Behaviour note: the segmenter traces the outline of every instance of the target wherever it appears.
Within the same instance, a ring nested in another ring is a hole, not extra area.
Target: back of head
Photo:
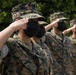
[[[74,26],[75,24],[76,26],[76,19],[74,19],[70,21],[70,27]]]

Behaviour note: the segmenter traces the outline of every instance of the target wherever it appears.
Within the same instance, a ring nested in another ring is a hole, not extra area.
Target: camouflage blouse
[[[53,62],[52,67],[53,65],[52,70],[53,75],[72,75],[72,72],[73,68],[71,62],[71,55],[72,57],[71,52],[73,49],[72,44],[68,37],[67,37],[62,34],[61,35],[55,34],[52,30],[51,32],[47,32],[45,36],[45,42],[50,49],[52,53],[53,58]]]
[[[5,45],[0,52],[0,58],[2,59],[1,70],[1,75],[51,75],[51,71],[50,58],[50,53],[45,48],[45,51],[43,47],[43,49],[39,46],[35,45],[32,41],[31,43],[31,47],[26,45],[25,43],[21,41],[17,38],[10,38],[6,43]]]
[[[76,38],[72,38],[71,36],[69,37],[73,44],[75,48],[76,51]]]
[[[73,46],[75,49],[73,50],[72,51],[72,62],[74,70],[73,71],[73,75],[76,75],[76,40],[75,38],[72,38],[71,36],[69,37],[73,44]]]
[[[47,45],[46,45],[42,39],[40,39],[40,42],[36,42],[38,46],[40,46],[45,53],[47,53],[47,60],[49,57],[49,60],[47,62],[48,65],[50,65],[50,74],[52,75],[52,66],[53,60],[51,52]]]

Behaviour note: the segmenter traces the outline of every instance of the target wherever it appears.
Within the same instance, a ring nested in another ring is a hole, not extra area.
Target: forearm
[[[73,28],[71,28],[73,27],[69,28],[63,31],[63,34],[66,34],[70,32]]]
[[[0,50],[4,44],[7,40],[13,33],[14,31],[18,30],[23,27],[27,28],[26,27],[26,25],[28,21],[29,20],[24,18],[19,20],[18,20],[10,24],[11,25],[7,27],[7,28],[0,32]]]
[[[46,32],[52,28],[54,26],[51,24],[49,24],[46,26],[45,27]]]
[[[57,20],[56,20],[52,22],[46,26],[45,27],[46,32],[47,31],[51,29],[54,25],[56,25],[59,20],[58,18]]]
[[[4,30],[0,32],[0,50],[4,44],[7,40],[13,33],[15,30],[12,26],[8,26],[8,27],[4,29]]]

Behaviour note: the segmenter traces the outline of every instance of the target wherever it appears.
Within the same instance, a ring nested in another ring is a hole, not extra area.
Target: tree
[[[76,13],[75,15],[76,11],[76,4],[75,0],[64,0],[66,1],[62,0],[0,0],[0,26],[1,24],[0,30],[4,29],[5,27],[9,25],[12,21],[12,17],[11,12],[12,7],[20,3],[32,1],[36,1],[37,2],[38,10],[43,13],[43,17],[44,15],[46,19],[45,19],[48,23],[49,21],[49,15],[55,12],[61,11],[64,12],[66,17],[68,17],[69,20],[75,18],[76,18]]]

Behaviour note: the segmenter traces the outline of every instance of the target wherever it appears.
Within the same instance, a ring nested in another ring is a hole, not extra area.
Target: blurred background
[[[0,0],[0,31],[4,29],[6,27],[12,22],[12,18],[11,11],[12,7],[20,3],[26,2],[30,2],[33,1],[37,2],[38,11],[42,12],[42,13],[45,18],[45,22],[46,20],[49,24],[49,15],[55,12],[59,12],[60,11],[64,12],[64,14],[69,20],[74,19],[76,18],[76,0]],[[69,27],[69,24],[67,24],[67,27]]]

